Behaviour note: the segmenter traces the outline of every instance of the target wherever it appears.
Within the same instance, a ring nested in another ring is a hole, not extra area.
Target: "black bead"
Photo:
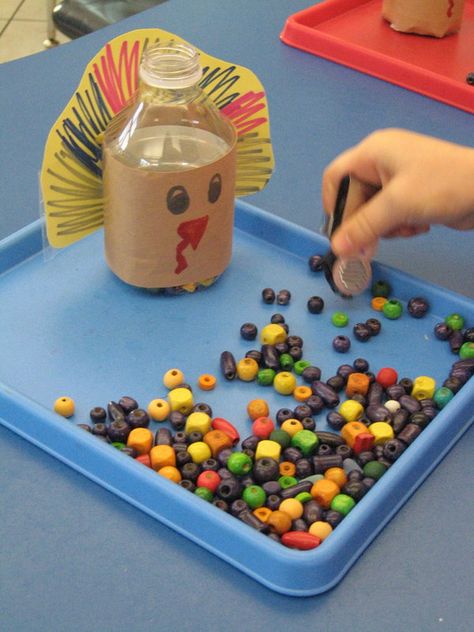
[[[383,450],[385,458],[392,462],[399,458],[399,456],[403,453],[406,448],[406,446],[403,442],[396,438],[395,438],[386,442],[383,447]]]
[[[263,302],[267,304],[271,304],[274,303],[275,299],[275,293],[273,289],[271,288],[264,288],[262,291],[262,296]]]
[[[277,480],[280,476],[279,469],[279,464],[276,460],[266,457],[259,459],[254,464],[252,473],[255,480],[259,485],[267,481],[273,480]]]
[[[374,455],[372,451],[363,451],[358,454],[357,459],[358,464],[362,467],[367,463],[374,460]]]
[[[188,434],[188,440],[190,444],[198,442],[201,442],[203,438],[203,434],[201,432],[197,431],[193,431],[189,433]]]
[[[337,446],[335,450],[336,454],[340,456],[344,459],[349,458],[352,456],[352,452],[353,452],[350,446],[345,444],[343,445]]]
[[[301,376],[305,383],[311,384],[313,381],[320,380],[321,376],[321,368],[314,366],[307,366],[303,371]]]
[[[246,352],[245,357],[254,359],[260,366],[262,362],[262,355],[261,351],[254,349],[253,349]]]
[[[236,498],[238,499],[233,500],[230,505],[230,512],[233,516],[237,516],[243,511],[247,510],[248,506],[246,502],[242,499],[240,498]]]
[[[366,327],[369,329],[371,336],[375,336],[379,334],[382,326],[380,321],[378,319],[374,318],[369,318],[365,323]]]
[[[366,373],[369,369],[369,363],[366,359],[362,358],[358,358],[354,360],[353,365],[355,371],[362,373]]]
[[[395,400],[399,400],[401,396],[406,395],[406,391],[402,385],[398,383],[390,386],[386,389],[386,394],[389,399]]]
[[[323,513],[323,508],[314,500],[310,500],[304,504],[303,517],[306,523],[311,524],[322,519]]]
[[[355,480],[349,480],[343,487],[341,490],[342,493],[346,494],[351,497],[357,502],[364,496],[367,491],[366,487],[363,485],[361,481]]]
[[[109,438],[112,442],[121,442],[126,443],[129,434],[131,429],[123,417],[116,419],[110,423],[107,429],[107,434]]]
[[[313,470],[312,463],[309,459],[305,458],[301,458],[296,462],[295,467],[295,473],[296,477],[300,479],[305,478],[313,474]]]
[[[221,371],[225,379],[229,381],[233,380],[235,378],[237,371],[235,359],[233,355],[230,351],[225,351],[221,353],[220,360],[220,365]]]
[[[291,299],[291,295],[290,291],[286,289],[281,289],[277,294],[276,299],[278,304],[281,305],[288,305]]]
[[[263,482],[262,487],[267,495],[278,495],[281,490],[281,486],[279,482],[276,480],[270,480],[270,481]]]
[[[90,417],[93,423],[98,423],[103,422],[106,420],[107,416],[106,410],[102,407],[95,407],[90,410]]]
[[[180,486],[189,491],[192,493],[195,491],[196,487],[195,483],[189,479],[182,479],[179,483]]]
[[[334,510],[329,510],[325,512],[324,519],[327,522],[333,527],[333,529],[343,520],[344,516],[343,514]]]
[[[455,354],[459,353],[459,351],[464,341],[463,333],[459,330],[455,330],[457,331],[453,331],[448,340],[451,351]]]
[[[300,336],[294,335],[289,335],[287,338],[287,342],[289,347],[298,347],[302,348],[304,343],[302,338]]]
[[[453,330],[446,323],[443,322],[437,323],[434,328],[434,334],[436,338],[443,341],[448,340],[448,339],[452,333]]]
[[[241,446],[243,450],[250,449],[250,450],[255,451],[260,440],[258,436],[254,435],[250,435],[241,442]]]
[[[407,310],[410,315],[414,318],[421,318],[425,316],[429,309],[429,304],[426,298],[420,297],[413,297],[408,301]]]
[[[257,327],[255,324],[251,323],[244,323],[240,328],[240,334],[243,339],[249,341],[255,340],[257,336]]]
[[[300,421],[306,418],[311,417],[313,413],[311,407],[304,403],[301,404],[298,404],[295,408],[293,412],[294,418],[298,419]]]
[[[288,352],[294,361],[298,361],[302,358],[303,354],[302,348],[297,346],[294,346],[289,348]]]
[[[276,350],[279,355],[281,355],[285,353],[288,353],[289,349],[289,345],[285,342],[281,342],[283,343],[278,343],[274,345]]]
[[[173,442],[173,438],[170,430],[165,427],[161,427],[156,431],[155,436],[155,440],[154,444],[155,446],[159,445],[163,445],[172,446]]]
[[[292,410],[288,408],[282,408],[277,411],[275,418],[277,424],[281,426],[286,419],[293,419],[294,415]]]
[[[121,419],[125,419],[125,412],[123,408],[117,403],[112,401],[107,404],[107,410],[108,416],[110,420]]]
[[[330,455],[334,453],[334,449],[329,445],[325,443],[320,443],[317,448],[316,452],[318,456],[325,456]]]
[[[320,474],[324,473],[328,469],[334,467],[342,467],[343,461],[342,456],[335,454],[321,456],[320,455],[314,456],[312,460],[313,464],[313,469],[315,474]]]
[[[323,258],[325,258],[321,255],[316,254],[309,257],[308,262],[309,267],[312,272],[319,272],[322,270],[323,264]]]
[[[176,463],[177,467],[181,470],[183,466],[187,463],[188,463],[192,462],[192,458],[190,454],[186,451],[183,450],[176,453]]]
[[[309,312],[313,314],[317,314],[321,313],[324,307],[324,302],[322,298],[318,296],[313,296],[308,299],[307,304],[307,308]]]
[[[199,402],[194,405],[192,409],[192,412],[201,412],[206,414],[210,416],[208,417],[213,417],[213,413],[212,409],[208,404],[203,402]]]
[[[276,313],[272,315],[270,321],[273,324],[285,324],[285,318],[282,314],[278,313]]]
[[[181,430],[185,427],[186,421],[186,416],[182,413],[178,411],[172,411],[169,415],[168,420],[174,430]]]
[[[474,327],[471,327],[465,330],[463,335],[464,337],[464,342],[474,342]]]
[[[297,531],[304,532],[308,531],[308,526],[302,517],[298,519],[292,521],[292,531]]]
[[[329,408],[334,408],[340,403],[340,399],[336,391],[330,386],[319,380],[312,383],[311,387],[313,394],[319,396],[323,401],[325,405]]]
[[[183,479],[187,479],[193,482],[195,482],[201,471],[200,466],[192,461],[183,464],[180,469]]]
[[[280,364],[279,355],[275,348],[275,346],[270,344],[265,344],[261,346],[263,365],[276,371],[280,370]]]
[[[350,374],[354,373],[355,371],[354,367],[348,364],[344,364],[339,366],[336,372],[338,376],[343,377],[345,383],[347,380]]]
[[[341,414],[336,411],[330,411],[326,417],[327,422],[330,427],[335,430],[341,430],[343,426],[347,423],[345,418]]]
[[[291,446],[286,448],[282,451],[282,456],[284,461],[288,461],[292,463],[296,463],[298,460],[302,458],[302,452],[298,448]]]
[[[399,380],[398,384],[405,390],[406,394],[410,394],[412,390],[413,386],[413,380],[409,378],[404,377]]]
[[[315,395],[311,395],[306,401],[306,405],[310,407],[313,415],[320,413],[323,409],[325,405],[323,401],[319,396]]]
[[[120,398],[118,403],[124,411],[126,415],[127,414],[128,414],[139,407],[138,402],[133,398],[128,396],[124,396]]]
[[[281,499],[293,498],[300,493],[305,492],[309,492],[312,487],[313,483],[310,481],[301,481],[293,485],[281,490],[279,494]]]
[[[332,388],[337,392],[341,392],[345,386],[346,382],[346,381],[343,376],[342,376],[338,374],[329,378],[326,380],[326,384]]]
[[[218,498],[214,498],[212,502],[213,505],[225,512],[229,512],[229,506],[227,502],[222,499]]]
[[[217,460],[213,458],[211,458],[204,460],[201,464],[202,471],[203,470],[211,470],[216,472],[219,468],[219,464]]]
[[[308,416],[300,420],[303,427],[303,429],[307,430],[314,431],[316,427],[316,423],[314,419],[313,418]]]
[[[409,423],[413,423],[417,425],[422,429],[423,429],[428,425],[431,420],[429,416],[421,410],[410,415],[409,419]]]
[[[281,502],[281,499],[279,495],[275,494],[270,494],[272,495],[267,496],[266,503],[265,502],[266,507],[267,507],[273,511],[278,509],[279,506]]]
[[[129,412],[127,416],[127,421],[131,428],[139,428],[137,427],[147,428],[150,423],[150,418],[147,412],[144,409],[136,408]]]
[[[347,336],[343,335],[337,335],[333,340],[332,345],[335,351],[339,353],[346,353],[349,351],[351,344],[350,340]]]
[[[364,323],[356,323],[353,328],[353,333],[355,338],[360,342],[367,342],[371,337],[371,331],[369,327]]]
[[[104,423],[99,421],[92,426],[91,430],[92,434],[99,436],[105,437],[108,436],[107,427],[108,426]]]

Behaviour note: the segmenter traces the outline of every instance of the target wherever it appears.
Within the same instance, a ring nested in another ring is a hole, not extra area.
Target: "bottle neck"
[[[174,88],[172,89],[153,86],[148,84],[142,80],[139,84],[139,90],[138,95],[140,100],[147,103],[166,104],[173,104],[175,105],[191,103],[196,101],[202,93],[201,89],[196,85],[194,85],[182,88]]]

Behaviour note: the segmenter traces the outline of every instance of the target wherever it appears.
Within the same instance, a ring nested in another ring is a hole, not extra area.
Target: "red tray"
[[[292,15],[287,20],[281,35],[282,41],[289,45],[347,66],[467,111],[474,114],[474,86],[468,84],[466,78],[469,72],[474,72],[474,0],[466,0],[463,22],[459,32],[441,39],[395,32],[382,17],[382,0],[326,0],[326,1]]]

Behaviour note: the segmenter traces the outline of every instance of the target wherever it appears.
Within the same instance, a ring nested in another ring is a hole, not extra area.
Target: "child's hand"
[[[374,252],[381,237],[408,237],[428,231],[431,224],[438,224],[461,230],[474,229],[474,149],[439,140],[403,130],[389,129],[372,133],[358,145],[339,155],[326,169],[323,176],[323,207],[329,215],[333,210],[340,181],[348,173],[363,183],[366,202],[347,215],[341,225],[335,232],[331,241],[332,250],[339,256],[356,256]]]

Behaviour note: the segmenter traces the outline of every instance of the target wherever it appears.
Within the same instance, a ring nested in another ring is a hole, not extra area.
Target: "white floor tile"
[[[46,21],[21,21],[13,20],[7,27],[0,38],[0,63],[41,52],[45,50],[43,43],[47,36],[47,25]],[[68,38],[58,33],[57,39],[62,43],[69,41]]]
[[[0,0],[0,20],[7,20],[13,16],[17,8],[20,4],[22,0]]]

